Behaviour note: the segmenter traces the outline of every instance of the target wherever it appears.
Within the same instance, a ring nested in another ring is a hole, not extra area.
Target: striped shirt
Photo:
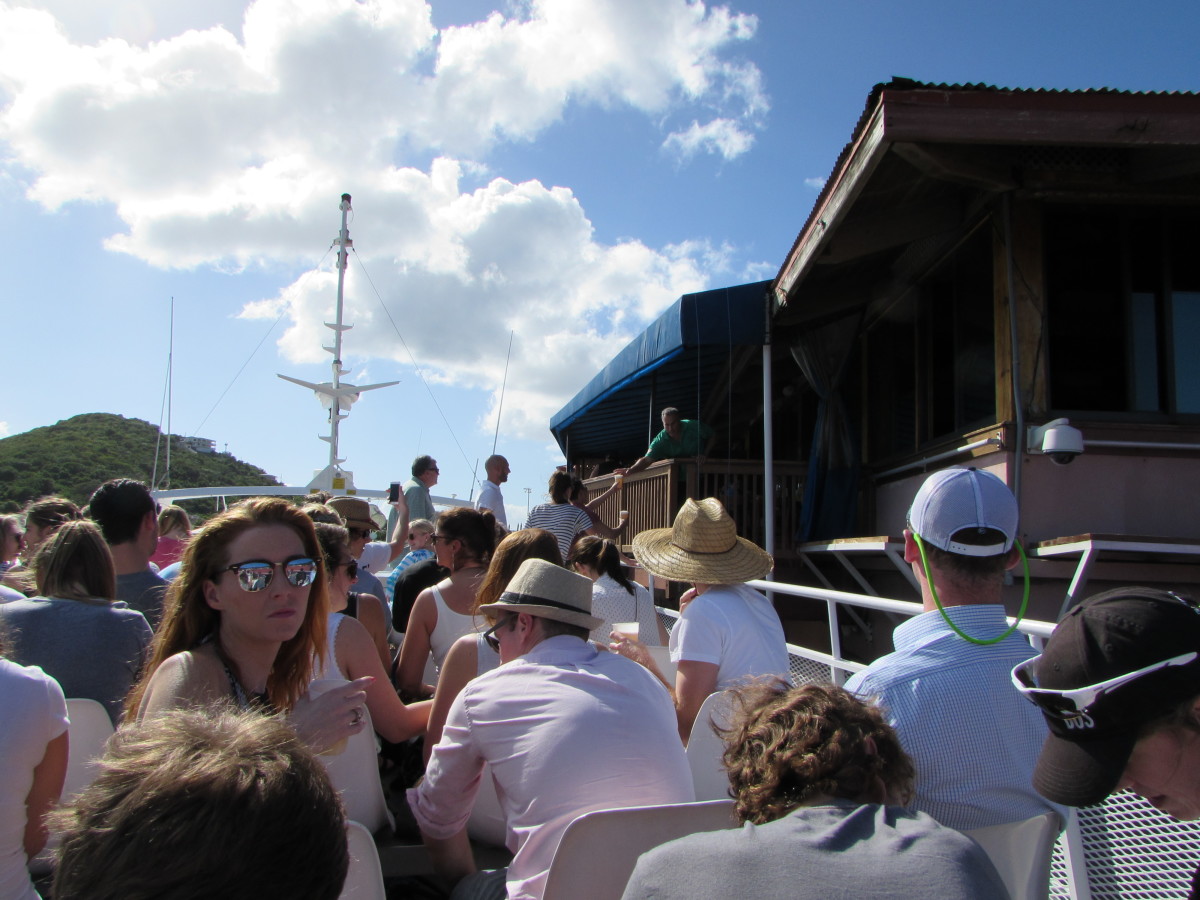
[[[576,535],[591,528],[592,524],[586,512],[568,503],[561,504],[541,504],[533,508],[528,517],[526,527],[544,529],[554,534],[564,561],[568,554],[573,541]]]

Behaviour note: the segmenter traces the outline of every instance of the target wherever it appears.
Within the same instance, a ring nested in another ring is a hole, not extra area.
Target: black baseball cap
[[[1041,708],[1050,730],[1033,774],[1033,786],[1049,800],[1069,806],[1087,806],[1100,802],[1116,789],[1144,725],[1166,715],[1186,701],[1200,695],[1200,607],[1186,594],[1145,587],[1124,587],[1093,596],[1072,609],[1056,627],[1040,656],[1014,669],[1013,683]]]

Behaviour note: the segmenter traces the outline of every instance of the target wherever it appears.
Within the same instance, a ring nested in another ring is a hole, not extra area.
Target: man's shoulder
[[[116,576],[118,592],[119,594],[123,587],[136,588],[144,590],[155,587],[167,588],[168,582],[156,572],[148,568],[137,572]]]

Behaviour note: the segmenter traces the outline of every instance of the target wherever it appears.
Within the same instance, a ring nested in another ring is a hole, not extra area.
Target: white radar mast
[[[347,216],[351,208],[351,196],[345,193],[341,197],[341,229],[334,243],[338,246],[337,263],[338,275],[335,323],[324,323],[335,333],[334,344],[323,348],[332,354],[332,381],[317,384],[281,374],[278,377],[312,390],[328,413],[331,433],[319,437],[330,444],[329,464],[317,473],[308,486],[310,490],[321,490],[354,492],[352,473],[340,467],[346,459],[338,457],[339,423],[348,417],[350,408],[364,392],[395,385],[398,381],[359,386],[341,381],[342,376],[349,374],[350,369],[342,367],[342,334],[353,327],[343,323],[344,283],[348,249],[354,246],[347,229]]]

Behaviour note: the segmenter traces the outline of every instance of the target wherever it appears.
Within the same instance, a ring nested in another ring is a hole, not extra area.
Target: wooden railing
[[[701,465],[692,460],[662,460],[626,479],[624,489],[609,496],[600,504],[599,515],[606,524],[616,527],[621,509],[629,510],[629,521],[619,541],[625,547],[639,531],[670,526],[684,498],[716,497],[722,501],[737,525],[739,535],[762,546],[765,542],[765,505],[771,492],[774,496],[775,512],[776,558],[790,558],[795,555],[791,550],[800,512],[805,464],[792,461],[774,461],[775,481],[773,492],[766,491],[762,462],[755,460],[729,460],[708,458]],[[609,475],[585,480],[591,498],[597,497],[612,485],[613,477]]]

